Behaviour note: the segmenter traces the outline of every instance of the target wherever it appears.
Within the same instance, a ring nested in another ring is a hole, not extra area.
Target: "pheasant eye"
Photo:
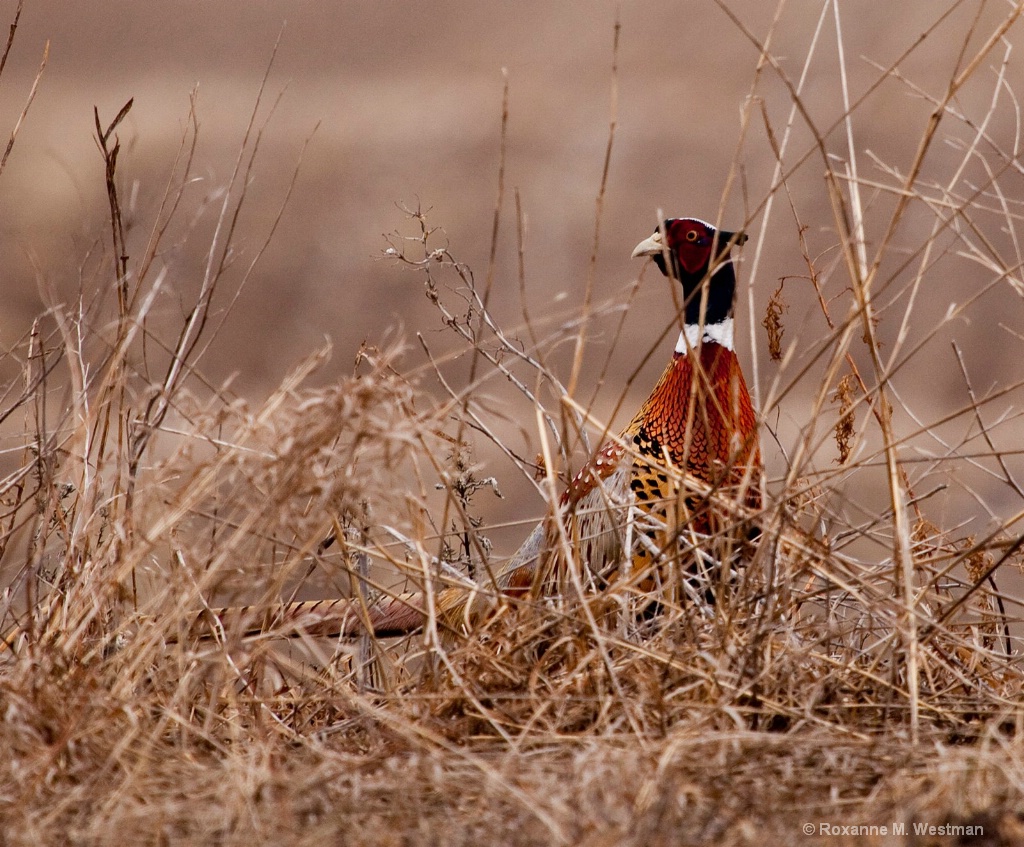
[[[690,230],[686,233],[685,237],[687,241],[694,242],[698,240],[699,235],[696,230]]]

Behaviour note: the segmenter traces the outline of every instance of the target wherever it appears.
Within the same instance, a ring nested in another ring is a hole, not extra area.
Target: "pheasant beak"
[[[659,230],[636,246],[631,254],[631,258],[661,255],[665,249],[664,244],[660,230]]]

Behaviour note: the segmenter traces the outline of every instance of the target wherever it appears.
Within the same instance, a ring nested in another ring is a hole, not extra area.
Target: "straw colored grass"
[[[925,93],[900,64],[949,33],[945,14],[855,101],[848,90],[839,7],[826,3],[804,67],[811,74],[826,54],[842,71],[830,113],[819,116],[764,43],[722,208],[735,196],[748,150],[770,148],[778,168],[760,197],[743,184],[748,232],[783,231],[805,258],[798,278],[762,269],[763,239],[752,238],[739,273],[749,286],[776,293],[761,316],[743,290],[740,305],[755,353],[766,344],[777,364],[760,363],[753,375],[767,444],[776,444],[757,554],[722,583],[719,604],[572,591],[531,603],[493,601],[490,614],[453,623],[431,613],[430,598],[447,585],[486,587],[497,560],[477,506],[517,473],[538,481],[537,517],[554,508],[563,480],[607,431],[577,387],[595,325],[620,322],[626,294],[603,303],[589,285],[583,309],[502,325],[492,316],[494,263],[477,277],[425,211],[409,209],[384,257],[423,282],[451,345],[437,352],[421,339],[364,347],[351,375],[325,388],[313,379],[331,351],[314,351],[264,400],[244,400],[202,378],[205,347],[252,269],[231,258],[268,110],[262,89],[230,183],[218,197],[204,269],[187,309],[162,309],[161,241],[182,232],[197,120],[191,114],[166,192],[144,241],[125,235],[120,212],[118,123],[95,116],[110,202],[109,251],[83,262],[83,299],[50,306],[6,356],[22,374],[3,391],[5,463],[0,489],[0,554],[6,586],[0,608],[7,645],[0,662],[0,824],[7,844],[697,844],[797,843],[805,831],[827,843],[1020,843],[1024,838],[1020,631],[1021,516],[984,505],[946,526],[929,511],[965,473],[979,469],[1016,495],[1015,449],[1000,446],[1013,419],[989,411],[1020,384],[991,388],[957,356],[964,380],[963,406],[925,420],[907,397],[905,378],[929,379],[928,357],[987,289],[1021,290],[1018,137],[1006,135],[1008,38],[1021,9],[983,10],[957,33],[961,58],[944,91]],[[349,599],[357,612],[409,587],[426,593],[426,625],[403,638],[322,638],[280,615],[282,604],[312,596]],[[889,84],[928,101],[930,118],[892,128],[911,137],[909,162],[868,161],[853,141],[863,105]],[[981,281],[929,327],[915,320],[931,280],[971,267]],[[611,356],[659,356],[680,318],[671,314],[639,345],[613,345]],[[799,197],[809,191],[835,211],[825,229],[808,230]],[[603,178],[597,190],[593,276],[616,126],[614,102]],[[492,238],[523,225],[508,226],[503,152]],[[963,112],[959,97],[968,86],[989,86],[987,111]],[[524,422],[541,460],[514,447],[508,421]],[[197,633],[197,614],[224,606],[242,610]],[[476,464],[481,445],[502,458],[500,468]],[[811,319],[791,322],[791,302],[810,304]],[[659,614],[635,614],[656,600]]]

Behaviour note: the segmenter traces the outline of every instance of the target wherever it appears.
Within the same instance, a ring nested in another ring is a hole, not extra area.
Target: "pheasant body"
[[[619,437],[606,443],[573,479],[561,501],[568,511],[570,534],[587,571],[601,583],[613,580],[623,570],[642,580],[640,584],[649,589],[653,576],[664,585],[665,577],[651,570],[659,561],[677,559],[680,537],[687,537],[692,548],[737,522],[732,515],[720,515],[716,508],[725,498],[753,509],[759,508],[761,462],[756,415],[732,343],[735,276],[727,251],[731,241],[745,238],[715,231],[709,224],[693,219],[667,220],[657,234],[639,245],[633,255],[652,255],[661,269],[684,284],[686,322],[672,358],[653,391]],[[715,495],[713,500],[684,492],[694,481]],[[719,241],[718,268],[712,265],[712,242]]]

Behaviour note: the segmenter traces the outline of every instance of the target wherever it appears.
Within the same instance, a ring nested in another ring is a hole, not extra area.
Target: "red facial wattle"
[[[706,273],[710,259],[713,234],[698,222],[687,220],[672,228],[668,234],[668,241],[670,248],[674,251],[680,266],[687,273],[693,275]]]
[[[710,255],[710,240],[705,243],[701,243],[705,239],[701,239],[695,242],[684,242],[676,251],[680,266],[689,274],[703,273],[707,271]]]

